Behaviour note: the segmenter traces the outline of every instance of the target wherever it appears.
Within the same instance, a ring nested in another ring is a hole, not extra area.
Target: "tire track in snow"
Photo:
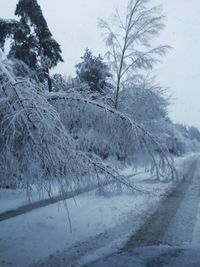
[[[180,185],[177,186],[162,202],[159,208],[144,224],[129,240],[125,246],[121,251],[126,251],[133,248],[151,246],[157,246],[162,244],[178,246],[186,242],[192,242],[193,232],[196,220],[198,210],[200,191],[200,183],[198,173],[197,175],[196,170],[200,160],[196,158],[196,160],[192,162],[186,176]]]

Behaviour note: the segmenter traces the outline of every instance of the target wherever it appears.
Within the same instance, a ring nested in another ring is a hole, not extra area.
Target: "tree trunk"
[[[49,69],[47,69],[47,71],[45,72],[47,72],[48,86],[49,92],[52,92],[52,81],[49,74]]]
[[[115,102],[114,106],[117,111],[118,108],[118,102],[119,92],[120,86],[120,82],[118,79],[116,91]]]
[[[52,92],[52,81],[50,77],[48,75],[48,84],[49,92]]]

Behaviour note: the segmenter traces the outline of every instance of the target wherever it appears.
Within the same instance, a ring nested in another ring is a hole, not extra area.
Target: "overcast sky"
[[[168,87],[173,95],[173,100],[174,104],[170,107],[170,116],[174,121],[196,126],[200,128],[200,14],[200,0],[152,0],[152,4],[163,3],[163,9],[167,16],[165,28],[158,39],[158,43],[171,45],[173,48],[156,71],[158,75],[158,80],[163,86]],[[84,54],[84,49],[88,47],[96,54],[100,53],[104,54],[105,48],[100,31],[97,27],[97,17],[108,18],[113,12],[115,7],[121,8],[127,0],[38,0],[50,28],[55,38],[60,44],[63,52],[63,56],[65,63],[59,65],[55,71],[69,75],[74,73],[74,65],[80,61],[80,56]],[[5,18],[13,18],[13,15],[17,0],[0,0],[0,17]]]

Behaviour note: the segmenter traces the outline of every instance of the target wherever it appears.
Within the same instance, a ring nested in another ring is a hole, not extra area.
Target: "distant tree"
[[[200,141],[200,133],[199,129],[193,126],[191,127],[189,127],[188,130],[189,138],[193,140],[194,139],[196,139],[199,143]]]
[[[122,88],[122,83],[131,77],[131,78],[138,74],[138,70],[147,70],[152,69],[154,63],[158,60],[157,56],[161,56],[165,54],[166,50],[170,46],[162,45],[152,48],[151,46],[151,42],[154,36],[158,35],[160,31],[164,26],[163,21],[164,16],[161,13],[160,7],[150,7],[148,4],[149,0],[129,0],[127,6],[126,13],[124,17],[120,15],[120,11],[116,10],[114,20],[111,25],[107,22],[101,19],[99,21],[99,26],[104,30],[106,42],[109,50],[107,54],[109,59],[111,62],[111,66],[114,72],[116,85],[115,104],[115,108],[118,109],[118,103],[119,93]]]
[[[13,40],[10,51],[9,56],[19,59],[26,63],[32,70],[37,70],[40,75],[47,77],[48,83],[49,91],[52,91],[52,83],[49,74],[49,69],[56,66],[58,62],[63,61],[61,54],[61,50],[59,44],[53,38],[46,21],[42,13],[42,11],[36,0],[19,0],[19,1],[16,7],[15,15],[20,17],[20,21],[10,20],[11,21],[3,20],[0,21],[0,42],[2,47],[4,46],[6,38],[12,36]]]
[[[109,68],[103,61],[103,59],[100,54],[98,57],[92,55],[92,52],[87,48],[84,53],[83,57],[81,57],[82,61],[83,62],[81,62],[75,66],[77,75],[81,82],[85,82],[89,87],[89,88],[92,92],[96,92],[103,93],[103,92],[109,84],[107,80],[111,77],[110,70],[109,72]]]
[[[57,73],[53,75],[52,78],[53,90],[58,92],[59,91],[66,91],[70,89],[72,82],[71,83],[72,78],[70,77],[68,77],[68,79],[64,76],[60,74]]]

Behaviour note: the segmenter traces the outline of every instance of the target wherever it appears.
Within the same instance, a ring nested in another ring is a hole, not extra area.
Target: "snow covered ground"
[[[130,267],[200,267],[200,246],[188,246],[186,245],[181,247],[173,247],[165,245],[158,246],[154,246],[138,248],[127,252],[116,255],[110,255],[99,261],[85,266],[96,267],[125,267],[123,266]]]
[[[68,264],[81,265],[93,260],[104,257],[108,254],[116,252],[119,248],[123,246],[129,238],[157,208],[160,202],[173,187],[175,183],[161,183],[148,180],[148,174],[142,174],[134,177],[136,187],[140,189],[144,189],[144,193],[137,191],[131,193],[125,190],[120,194],[108,194],[106,197],[99,195],[97,191],[82,194],[73,199],[69,200],[65,203],[61,202],[37,209],[25,214],[6,220],[0,222],[0,266],[17,266],[22,267],[35,263],[35,266],[65,266]],[[11,191],[8,194],[0,190],[0,212],[18,207],[26,202],[24,193],[19,194]],[[187,155],[186,157],[177,159],[176,164],[179,170],[187,173],[188,167],[197,155]],[[70,214],[72,228],[72,233],[70,230],[66,207],[66,203]],[[131,172],[130,168],[126,173]]]

